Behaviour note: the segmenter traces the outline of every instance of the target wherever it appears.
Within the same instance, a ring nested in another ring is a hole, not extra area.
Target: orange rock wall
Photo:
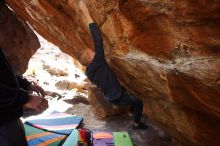
[[[39,40],[33,31],[25,21],[21,19],[17,18],[17,16],[4,4],[0,2],[0,45],[1,47],[4,51],[11,65],[13,66],[14,70],[21,74],[25,72],[27,68],[30,57],[33,55],[40,46]]]
[[[103,33],[106,57],[107,60],[116,73],[119,79],[129,92],[141,98],[145,102],[144,113],[148,118],[157,123],[182,142],[189,145],[220,145],[220,62],[220,1],[216,0],[202,0],[198,1],[192,0],[99,0],[88,0],[88,7],[94,19],[99,25]],[[37,31],[48,40],[61,47],[64,52],[77,59],[86,47],[92,48],[92,44],[87,27],[82,19],[76,0],[21,0],[17,1],[13,0],[6,0],[8,5],[20,16],[27,20],[33,27]]]

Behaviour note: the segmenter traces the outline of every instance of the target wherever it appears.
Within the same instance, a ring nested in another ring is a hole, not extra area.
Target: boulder
[[[34,32],[30,27],[24,20],[19,18],[16,14],[4,4],[0,1],[0,45],[1,47],[4,51],[7,58],[14,69],[18,74],[21,74],[25,72],[27,68],[28,64],[29,61],[32,56],[40,46],[39,40]]]

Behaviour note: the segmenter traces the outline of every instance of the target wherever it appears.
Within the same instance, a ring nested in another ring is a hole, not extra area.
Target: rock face
[[[93,112],[98,114],[98,117],[102,119],[103,118],[104,118],[118,114],[124,113],[129,111],[130,109],[130,107],[128,106],[115,106],[112,104],[111,104],[103,98],[103,95],[99,89],[95,87],[91,87],[90,86],[88,95],[89,97],[89,101],[92,107]]]
[[[0,3],[0,43],[1,47],[4,51],[10,63],[13,67],[18,73],[24,73],[27,68],[28,63],[30,58],[40,46],[40,44],[37,37],[32,30],[25,21],[18,18],[17,17],[6,5],[1,2]]]
[[[220,1],[216,0],[201,0],[199,1],[191,0],[104,0],[88,0],[88,7],[94,19],[99,25],[103,33],[106,58],[121,82],[129,92],[141,98],[144,102],[144,114],[151,120],[155,122],[168,131],[179,140],[188,145],[220,145],[220,48]],[[22,0],[18,1],[10,0],[6,0],[8,5],[19,15],[28,21],[33,27],[37,31],[43,36],[55,44],[61,47],[64,52],[77,59],[85,48],[92,48],[92,44],[87,27],[81,17],[79,9],[75,0],[46,0]]]

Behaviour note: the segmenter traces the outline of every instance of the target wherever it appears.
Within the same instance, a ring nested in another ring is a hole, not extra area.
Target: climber
[[[142,122],[141,123],[141,118],[143,110],[143,105],[142,101],[133,96],[129,95],[125,90],[120,84],[115,74],[108,65],[105,60],[103,44],[102,36],[97,24],[94,22],[86,5],[86,4],[85,0],[79,0],[79,6],[82,12],[87,25],[88,25],[93,39],[95,51],[95,55],[90,49],[86,49],[82,54],[79,59],[82,65],[87,66],[86,71],[85,73],[89,80],[99,88],[100,88],[106,100],[107,100],[114,105],[119,106],[124,106],[128,105],[132,106],[133,110],[133,120],[134,120],[132,125],[133,129],[147,129],[147,125]]]

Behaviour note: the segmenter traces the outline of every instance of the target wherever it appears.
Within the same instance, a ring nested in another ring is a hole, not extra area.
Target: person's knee
[[[114,106],[118,106],[121,102],[121,98],[111,101],[107,101],[110,103]]]

